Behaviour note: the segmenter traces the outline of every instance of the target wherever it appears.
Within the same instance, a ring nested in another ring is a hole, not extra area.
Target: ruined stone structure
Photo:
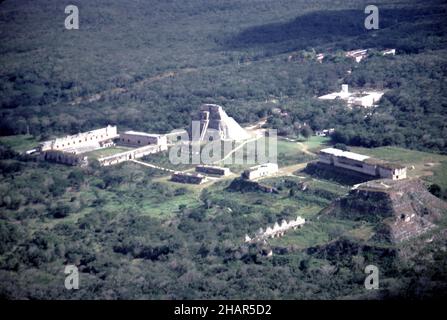
[[[59,150],[49,150],[42,152],[39,156],[41,160],[53,162],[75,166],[86,166],[88,163],[88,157],[82,154],[78,154],[74,152],[67,152]]]
[[[107,127],[91,131],[63,137],[41,143],[38,148],[38,151],[43,152],[50,150],[56,150],[74,152],[78,153],[78,154],[113,145],[113,139],[118,138],[117,127],[108,125]]]
[[[243,172],[241,177],[245,179],[252,180],[264,177],[272,176],[278,172],[278,165],[275,163],[267,163],[255,166],[248,169]]]
[[[284,235],[288,230],[294,230],[300,227],[305,224],[305,219],[297,215],[297,218],[288,222],[283,219],[280,225],[277,221],[273,227],[268,226],[265,231],[261,227],[256,235],[252,238],[246,234],[245,238],[245,242],[247,243],[251,242],[255,242],[263,240],[270,238],[280,237]]]
[[[165,135],[155,134],[151,134],[142,132],[132,131],[128,131],[119,134],[118,144],[126,146],[139,147],[149,145],[167,145],[167,139]]]
[[[347,84],[343,84],[341,92],[336,92],[328,94],[318,97],[318,99],[323,100],[331,100],[340,99],[346,101],[348,105],[353,106],[372,107],[376,105],[383,96],[384,92],[376,91],[366,91],[350,92]]]
[[[348,195],[333,202],[333,204],[322,212],[343,218],[373,222],[378,224],[375,231],[374,238],[393,242],[400,242],[424,233],[436,226],[436,222],[440,219],[443,214],[447,213],[447,203],[434,196],[429,192],[421,181],[415,179],[397,180],[382,179],[370,181],[359,185],[352,189]]]
[[[384,56],[389,55],[395,56],[396,54],[396,49],[386,49],[382,51],[381,50],[381,54]]]
[[[395,180],[404,179],[406,178],[407,171],[406,167],[398,164],[389,163],[376,159],[371,158],[367,156],[332,148],[321,149],[318,162],[336,167],[358,172],[376,178],[383,178]]]
[[[358,63],[362,62],[360,61],[362,60],[368,56],[368,50],[366,49],[356,49],[358,50],[354,50],[346,52],[345,56],[353,59]]]
[[[105,166],[115,165],[123,162],[131,160],[138,159],[150,154],[153,154],[168,150],[166,143],[161,145],[150,145],[119,153],[109,156],[103,157],[98,159],[100,165]]]
[[[198,172],[208,174],[223,176],[227,176],[231,174],[231,172],[229,168],[214,166],[203,165],[199,165],[195,168],[196,172]]]
[[[36,150],[36,151],[40,153],[39,158],[43,160],[56,162],[64,164],[84,166],[88,164],[88,158],[82,154],[98,149],[109,147],[114,145],[114,139],[118,138],[117,130],[117,126],[107,126],[107,127],[91,131],[63,137],[40,143]]]
[[[195,132],[194,124],[190,129],[191,140],[198,141],[203,141],[206,136],[214,136],[212,132],[207,132],[210,129],[216,130],[220,139],[223,140],[233,140],[238,141],[245,140],[250,138],[249,134],[232,118],[228,116],[221,106],[213,104],[205,104],[201,106],[199,116],[200,125],[199,132]]]
[[[168,149],[166,136],[132,131],[128,131],[119,135],[117,132],[117,126],[107,126],[107,127],[75,135],[67,136],[44,142],[40,144],[36,151],[40,153],[39,159],[43,160],[52,161],[70,165],[76,165],[83,166],[88,164],[88,157],[84,154],[98,149],[114,146],[117,140],[121,145],[140,147],[135,149],[100,158],[98,160],[100,165],[107,166],[117,164],[126,161],[141,158],[147,155],[164,151]]]
[[[180,183],[191,184],[201,184],[205,182],[206,182],[206,177],[203,175],[196,173],[178,172],[174,172],[171,177],[171,181]]]

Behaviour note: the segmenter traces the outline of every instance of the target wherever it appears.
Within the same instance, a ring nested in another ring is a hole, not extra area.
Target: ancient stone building
[[[372,107],[377,104],[384,94],[384,92],[378,91],[362,91],[350,92],[347,84],[343,84],[341,92],[335,92],[331,93],[318,97],[318,99],[323,100],[333,100],[340,99],[346,101],[349,106],[353,106]]]
[[[115,165],[124,162],[135,159],[138,159],[150,154],[153,154],[168,150],[166,143],[159,145],[149,145],[127,151],[104,157],[98,159],[100,165],[105,166]]]
[[[88,158],[82,154],[78,154],[74,152],[69,152],[58,150],[49,150],[42,152],[39,156],[41,160],[60,163],[75,166],[86,166],[88,163]]]
[[[260,228],[258,232],[252,237],[245,235],[245,243],[260,241],[270,238],[274,238],[281,237],[289,230],[294,230],[304,225],[306,221],[303,217],[297,216],[296,220],[290,220],[288,223],[285,219],[279,224],[277,221],[272,227],[268,226],[266,229]]]
[[[107,127],[91,131],[63,137],[40,143],[37,149],[40,154],[39,158],[43,160],[56,162],[71,165],[78,165],[83,166],[88,164],[88,158],[82,154],[101,148],[109,147],[114,145],[114,139],[118,138],[117,130],[117,126],[107,126]]]
[[[107,127],[78,134],[55,139],[41,143],[37,149],[40,153],[40,159],[74,165],[85,165],[89,162],[87,156],[82,155],[88,152],[103,148],[114,146],[116,141],[123,145],[136,147],[138,148],[104,157],[98,159],[100,165],[107,166],[117,164],[122,162],[140,158],[147,155],[164,151],[168,149],[166,136],[157,134],[150,134],[132,131],[128,131],[119,135],[117,132],[117,126],[107,126]]]
[[[113,140],[119,137],[116,126],[112,126],[108,125],[107,127],[77,134],[63,137],[48,141],[43,142],[38,146],[38,151],[43,152],[50,150],[56,150],[73,152],[80,153],[86,152],[113,145]]]
[[[228,116],[221,106],[213,104],[205,104],[201,106],[198,118],[193,120],[190,132],[191,140],[198,141],[203,141],[206,136],[214,136],[212,132],[207,131],[211,129],[215,130],[221,140],[233,140],[237,141],[249,139],[249,135],[233,118]],[[200,127],[194,128],[195,121],[200,121]]]
[[[206,177],[203,175],[196,173],[178,172],[174,172],[171,177],[171,181],[180,183],[193,184],[201,184],[205,182],[206,182]]]
[[[195,168],[196,172],[198,172],[208,174],[223,176],[227,176],[231,174],[231,172],[229,168],[214,166],[203,165],[199,165]]]
[[[346,52],[345,56],[354,60],[358,63],[359,63],[365,58],[368,56],[368,50],[366,49],[356,49],[358,50],[354,50]]]
[[[250,168],[246,170],[242,173],[242,178],[250,180],[258,179],[259,178],[271,176],[277,173],[278,171],[278,165],[275,163],[267,163],[259,165]]]
[[[364,221],[371,222],[376,224],[374,238],[394,242],[400,242],[424,233],[437,226],[436,224],[447,211],[447,203],[432,195],[421,181],[416,179],[395,180],[384,179],[371,181],[358,185],[352,189],[347,196],[336,200],[327,208],[322,213],[334,215],[340,218],[344,218],[357,221]]]
[[[363,155],[333,148],[321,149],[318,162],[339,168],[343,168],[347,170],[354,171],[376,178],[385,178],[394,180],[405,179],[407,171],[406,167],[398,164],[389,163]]]
[[[126,146],[139,147],[149,145],[167,145],[167,139],[165,135],[155,134],[151,134],[142,132],[132,131],[128,131],[119,134],[118,144]]]

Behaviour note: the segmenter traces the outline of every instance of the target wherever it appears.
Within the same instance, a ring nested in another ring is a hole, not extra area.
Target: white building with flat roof
[[[133,131],[127,131],[123,133],[120,133],[118,143],[121,145],[139,147],[149,145],[167,145],[167,138],[165,135],[157,134],[152,134],[143,132]]]
[[[378,91],[362,91],[350,92],[347,84],[343,84],[341,92],[336,92],[328,94],[318,97],[318,99],[323,100],[333,100],[340,99],[346,101],[348,105],[353,106],[372,107],[377,104],[384,94],[384,92]]]
[[[407,170],[405,166],[399,164],[391,163],[372,158],[368,156],[355,153],[334,148],[325,148],[320,151],[318,162],[336,167],[358,172],[370,176],[395,180],[405,179],[406,177]]]
[[[117,127],[109,125],[106,127],[73,135],[69,135],[40,143],[38,149],[41,153],[49,150],[68,151],[77,153],[81,153],[113,145],[113,139],[118,138]]]
[[[249,180],[253,180],[259,178],[270,176],[276,174],[278,171],[278,165],[275,163],[266,163],[259,165],[255,166],[248,169],[243,172],[242,177]]]

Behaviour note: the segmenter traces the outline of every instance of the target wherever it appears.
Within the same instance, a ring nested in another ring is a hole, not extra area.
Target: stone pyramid
[[[221,140],[232,140],[239,141],[248,139],[250,136],[233,118],[228,116],[221,106],[214,104],[205,104],[201,106],[199,114],[200,126],[200,140],[204,140],[205,136],[207,136],[207,131],[211,129],[217,130],[219,134]],[[193,139],[197,140],[198,137],[193,135],[192,134]]]

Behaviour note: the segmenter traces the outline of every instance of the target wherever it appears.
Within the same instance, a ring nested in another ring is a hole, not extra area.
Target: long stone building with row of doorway
[[[321,150],[320,150],[318,162],[324,164],[357,172],[372,177],[396,180],[405,179],[407,176],[407,168],[400,164],[386,162],[378,159],[372,158],[368,156],[355,153],[334,148],[326,148]]]

